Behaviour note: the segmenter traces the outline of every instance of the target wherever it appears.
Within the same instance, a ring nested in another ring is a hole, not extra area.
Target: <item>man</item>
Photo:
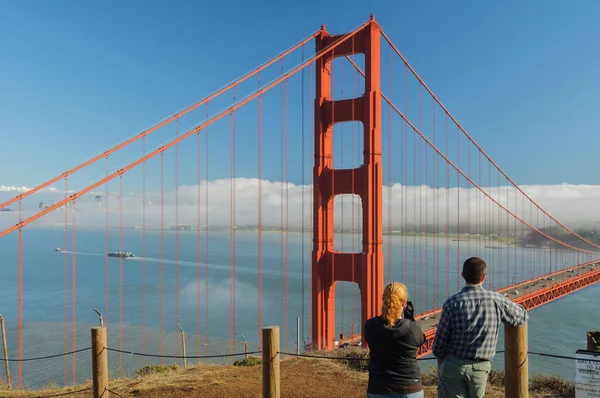
[[[439,377],[438,398],[484,398],[488,375],[491,369],[491,360],[495,354],[500,323],[518,327],[528,321],[528,314],[524,307],[516,304],[498,293],[485,290],[482,286],[486,278],[486,264],[481,258],[473,257],[464,261],[462,275],[466,285],[460,292],[447,299],[443,306],[441,317],[437,329],[432,350],[434,355],[438,360],[438,371]]]

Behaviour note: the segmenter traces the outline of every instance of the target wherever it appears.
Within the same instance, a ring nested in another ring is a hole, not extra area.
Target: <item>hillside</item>
[[[239,367],[219,366],[200,366],[188,368],[152,367],[145,368],[145,375],[135,378],[113,380],[110,388],[119,395],[111,394],[111,397],[187,398],[188,397],[260,397],[262,389],[262,370],[260,365]],[[368,376],[366,372],[353,369],[338,361],[302,358],[294,358],[281,361],[281,377],[282,397],[359,397],[364,398]],[[560,398],[575,397],[572,385],[553,378],[533,378],[531,398],[546,398],[553,397]],[[14,393],[0,392],[0,397],[40,397],[55,394],[60,394],[91,387],[91,382],[71,389],[56,389],[23,393]],[[503,398],[502,375],[494,371],[488,391],[488,398]],[[430,374],[423,377],[426,385],[426,398],[437,397],[434,377]],[[90,390],[84,392],[65,395],[71,398],[87,398],[91,397]]]

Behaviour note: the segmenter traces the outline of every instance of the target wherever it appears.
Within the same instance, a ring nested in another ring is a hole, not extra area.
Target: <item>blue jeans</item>
[[[408,394],[399,394],[401,393],[388,395],[378,394],[371,394],[367,393],[367,398],[424,398],[424,392],[422,389],[422,391],[414,393]]]

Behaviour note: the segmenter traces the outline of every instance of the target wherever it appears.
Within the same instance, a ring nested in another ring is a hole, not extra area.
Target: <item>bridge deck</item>
[[[535,308],[573,292],[600,281],[600,262],[591,262],[555,272],[501,289],[497,292],[507,294],[510,299],[522,305],[529,310]],[[426,336],[426,343],[420,348],[419,356],[423,356],[430,353],[441,310],[441,308],[418,316],[417,320],[424,331]]]
[[[529,310],[535,308],[573,292],[600,281],[600,262],[591,262],[554,272],[541,277],[535,278],[498,290],[499,293],[507,294],[510,299],[522,305]],[[441,308],[417,316],[416,320],[425,332],[426,341],[419,351],[418,356],[422,357],[430,353],[441,310]],[[351,344],[360,340],[360,334],[344,341]]]

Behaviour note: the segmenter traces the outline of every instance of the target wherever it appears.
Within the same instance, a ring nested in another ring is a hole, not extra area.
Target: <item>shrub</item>
[[[177,365],[147,365],[140,369],[135,372],[138,375],[142,376],[159,373],[164,373],[169,372],[178,368]]]
[[[233,366],[256,366],[261,364],[262,363],[261,359],[254,357],[250,356],[250,357],[239,360],[237,360],[233,362]]]
[[[310,353],[306,353],[306,355],[324,356],[338,358],[335,362],[342,364],[353,370],[360,371],[368,371],[369,365],[369,351],[358,347],[349,347],[332,351],[318,351]]]
[[[427,371],[425,371],[421,372],[421,380],[423,385],[428,386],[434,386],[438,384],[438,369],[432,365],[429,365],[429,367]]]
[[[548,393],[557,394],[556,396],[563,398],[575,398],[575,386],[573,382],[565,380],[555,376],[535,375],[530,380],[530,391],[533,392]]]

